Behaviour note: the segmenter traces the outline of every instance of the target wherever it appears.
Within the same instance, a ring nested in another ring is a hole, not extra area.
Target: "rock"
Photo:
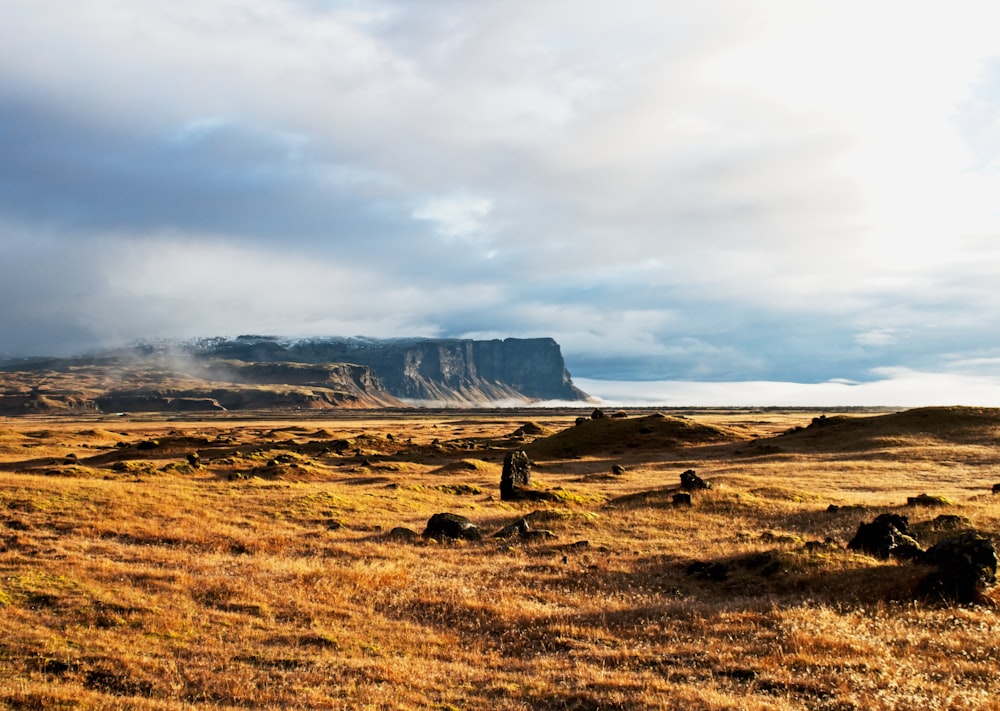
[[[1000,494],[1000,483],[997,483],[992,486],[992,493],[995,494]]]
[[[385,539],[400,542],[412,542],[417,540],[420,536],[414,531],[406,527],[395,527],[385,535]]]
[[[729,575],[729,566],[724,563],[696,561],[690,564],[686,569],[686,574],[692,577],[717,581],[725,581]]]
[[[187,460],[189,465],[193,467],[198,467],[200,463],[200,455],[196,452],[192,452],[187,455]]]
[[[591,415],[591,419],[601,419],[605,418],[605,414],[601,408],[597,408],[593,410]]]
[[[902,515],[887,513],[878,516],[871,523],[861,523],[855,536],[848,544],[847,548],[865,553],[881,559],[897,558],[902,559],[911,559],[919,555],[921,551],[918,543],[910,534],[908,518]]]
[[[907,497],[907,506],[949,506],[953,505],[953,502],[942,496],[934,496],[923,493],[921,495],[914,497]]]
[[[530,460],[524,450],[515,450],[507,453],[504,460],[500,486],[501,500],[507,501],[516,500],[523,498],[518,490],[519,487],[530,487]]]
[[[425,538],[446,539],[480,540],[482,532],[468,518],[454,513],[437,513],[430,518],[422,535]]]
[[[575,422],[576,426],[579,426],[586,423],[587,422],[589,418],[581,416],[576,418]]]
[[[614,464],[611,468],[611,473],[616,476],[620,476],[624,474],[626,470],[622,465],[618,464]]]
[[[699,477],[694,470],[689,469],[680,474],[681,488],[687,491],[706,490],[711,488],[710,484]]]
[[[995,584],[998,562],[996,550],[992,541],[977,531],[970,531],[955,537],[943,540],[931,547],[919,557],[918,562],[937,568],[921,581],[919,591],[922,597],[956,603],[973,603],[981,601],[986,587]]]
[[[522,518],[506,526],[494,534],[493,535],[494,538],[503,539],[511,538],[517,536],[522,536],[530,530],[527,520]]]
[[[672,504],[675,506],[692,506],[692,498],[690,493],[677,493],[672,496]]]

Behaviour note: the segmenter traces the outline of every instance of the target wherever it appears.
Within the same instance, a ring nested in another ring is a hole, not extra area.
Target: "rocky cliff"
[[[586,402],[590,397],[573,385],[558,344],[550,338],[490,340],[446,339],[406,339],[386,340],[330,338],[290,341],[258,336],[215,338],[182,343],[145,344],[85,358],[24,360],[0,365],[0,416],[64,412],[184,411],[403,407],[407,405],[456,406],[484,406],[550,400]]]
[[[234,339],[212,339],[190,344],[190,354],[201,357],[234,359],[245,362],[351,363],[370,367],[390,394],[408,402],[479,405],[508,400],[528,402],[542,400],[588,401],[589,396],[574,386],[557,342],[550,338],[487,340],[457,339],[403,339],[381,340],[358,338],[332,338],[289,341],[257,336],[244,336]]]

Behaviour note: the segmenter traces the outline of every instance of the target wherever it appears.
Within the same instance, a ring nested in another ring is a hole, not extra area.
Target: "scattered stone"
[[[534,541],[555,539],[557,537],[555,533],[549,530],[543,529],[531,529],[522,534],[522,539],[529,542]]]
[[[385,539],[400,542],[414,542],[419,538],[419,534],[412,530],[406,527],[395,527],[386,534]]]
[[[623,419],[628,417],[628,414],[624,411],[617,411],[611,415],[612,418],[616,418]]]
[[[576,418],[575,422],[576,426],[579,426],[586,423],[587,422],[589,418],[581,416]]]
[[[591,419],[602,419],[606,416],[602,409],[596,408],[591,414]]]
[[[692,498],[690,493],[677,493],[672,496],[672,504],[677,507],[682,506],[687,506],[689,507],[693,505]]]
[[[692,577],[717,581],[725,581],[729,575],[729,566],[723,563],[713,562],[695,561],[686,568],[686,574]]]
[[[527,520],[522,518],[504,527],[493,535],[494,538],[502,539],[506,539],[518,536],[522,536],[530,530]]]
[[[931,495],[924,493],[918,496],[907,498],[907,506],[952,506],[953,502],[943,496]]]
[[[614,464],[611,468],[611,473],[616,476],[620,476],[624,474],[626,470],[622,465],[618,464]]]
[[[689,469],[680,474],[681,488],[687,491],[706,490],[711,488],[711,485],[696,474],[694,470]]]
[[[919,557],[918,562],[937,568],[921,581],[919,592],[924,598],[959,603],[974,603],[982,601],[985,588],[995,584],[998,562],[996,550],[992,541],[979,532],[970,531],[956,537],[943,540],[933,546]]]
[[[430,518],[422,535],[424,538],[447,539],[480,540],[481,534],[480,529],[466,517],[452,513],[437,513]]]
[[[847,545],[848,550],[856,550],[881,559],[897,558],[902,559],[911,559],[922,553],[918,543],[910,534],[908,517],[898,514],[885,513],[878,516],[871,522],[860,524],[855,536]]]

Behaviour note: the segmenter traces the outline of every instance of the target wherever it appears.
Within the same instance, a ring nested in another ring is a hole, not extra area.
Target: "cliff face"
[[[370,340],[361,338],[284,341],[275,338],[246,336],[233,339],[217,338],[194,342],[143,345],[95,356],[0,364],[0,414],[21,414],[69,411],[112,412],[272,409],[381,408],[420,404],[435,406],[486,406],[499,403],[528,403],[539,400],[588,401],[590,396],[574,387],[557,343],[550,338],[493,340],[449,339]]]
[[[488,340],[456,339],[407,339],[387,340],[351,339],[314,339],[285,343],[273,339],[257,337],[241,337],[236,339],[205,341],[195,349],[197,355],[257,362],[279,361],[309,363],[352,363],[370,367],[389,393],[404,400],[479,405],[500,400],[550,400],[587,401],[589,396],[574,386],[565,365],[559,345],[551,338]]]

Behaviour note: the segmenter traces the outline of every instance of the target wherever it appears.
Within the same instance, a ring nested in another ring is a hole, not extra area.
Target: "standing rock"
[[[481,531],[468,518],[454,513],[437,513],[430,518],[422,535],[424,538],[477,540],[481,539]]]
[[[522,450],[515,450],[508,453],[504,460],[500,486],[501,500],[508,501],[520,499],[517,488],[530,486],[530,460],[527,454]]]

